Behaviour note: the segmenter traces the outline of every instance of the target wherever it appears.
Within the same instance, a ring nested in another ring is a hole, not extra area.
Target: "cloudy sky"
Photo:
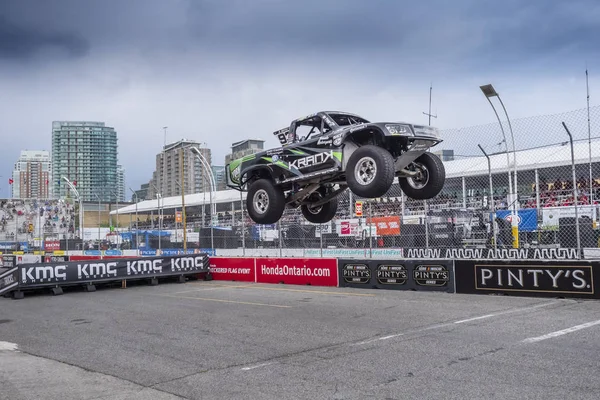
[[[0,132],[2,151],[0,161],[0,197],[8,196],[7,179],[21,149],[50,150],[52,120],[101,120],[118,130],[120,161],[126,169],[127,185],[136,188],[151,177],[155,156],[164,142],[162,126],[168,126],[168,142],[184,138],[206,142],[213,151],[213,163],[221,166],[232,142],[246,138],[262,138],[275,145],[271,132],[288,125],[292,119],[324,108],[353,111],[371,120],[404,120],[427,123],[429,84],[433,82],[433,110],[439,117],[433,122],[441,128],[465,127],[494,121],[494,116],[478,86],[492,82],[501,94],[513,118],[555,113],[585,108],[585,67],[589,67],[592,105],[600,104],[595,88],[600,87],[600,51],[595,38],[600,37],[600,3],[593,0],[503,0],[427,0],[419,1],[387,0],[0,0]]]

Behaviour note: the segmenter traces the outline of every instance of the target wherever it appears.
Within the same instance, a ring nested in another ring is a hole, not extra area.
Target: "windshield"
[[[340,126],[345,126],[358,124],[365,123],[369,123],[369,121],[361,117],[348,114],[328,114],[335,122],[337,124]]]

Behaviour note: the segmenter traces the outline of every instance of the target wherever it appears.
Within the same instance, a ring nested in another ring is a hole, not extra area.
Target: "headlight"
[[[412,135],[412,131],[408,125],[399,124],[396,124],[392,125],[385,125],[386,128],[391,135]]]

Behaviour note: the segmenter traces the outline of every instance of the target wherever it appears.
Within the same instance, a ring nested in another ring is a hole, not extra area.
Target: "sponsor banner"
[[[562,206],[560,207],[545,207],[541,208],[542,216],[542,226],[547,227],[554,226],[558,227],[560,218],[570,217],[575,218],[575,206]],[[588,217],[594,221],[598,221],[597,210],[597,205],[584,205],[577,207],[577,213],[579,218],[584,217]]]
[[[16,256],[12,255],[4,255],[0,256],[0,267],[9,268],[15,267],[16,265]]]
[[[159,255],[159,250],[139,250],[140,256],[154,256]]]
[[[404,257],[410,259],[441,259],[445,260],[474,259],[485,259],[496,260],[500,259],[515,260],[577,260],[577,249],[573,248],[500,248],[495,249],[491,248],[406,248],[404,249],[399,249],[400,257]]]
[[[403,249],[387,248],[374,249],[364,248],[357,249],[347,248],[328,248],[322,250],[323,257],[334,258],[396,258],[394,257],[403,258]],[[321,249],[304,249],[303,253],[305,257],[321,257]]]
[[[51,254],[46,254],[44,257],[44,261],[45,263],[60,262],[65,262],[69,261],[69,256],[64,256],[66,255],[59,256]]]
[[[41,263],[42,261],[42,256],[38,255],[30,254],[26,254],[22,255],[16,255],[16,260],[15,258],[16,265],[22,264],[26,264]]]
[[[168,256],[184,254],[184,249],[161,249],[163,250],[154,249],[152,250],[140,250],[139,252],[140,256],[155,256],[159,255]],[[206,254],[212,256],[216,255],[215,249],[205,248],[199,249],[187,249],[187,254]]]
[[[100,256],[102,255],[102,251],[100,250],[85,250],[84,253],[84,255],[93,256]]]
[[[338,259],[339,283],[339,287],[360,287],[369,288],[376,287],[373,271],[370,264],[370,260]]]
[[[18,276],[18,267],[14,267],[3,272],[0,272],[0,296],[11,291],[17,289],[19,283]]]
[[[247,282],[255,282],[255,258],[233,258],[211,257],[210,260],[210,271],[213,279],[216,280],[240,281]]]
[[[324,286],[338,286],[337,259],[319,258],[315,259],[303,258],[256,258],[256,283],[279,283],[303,285]]]
[[[60,241],[52,241],[46,240],[44,243],[44,249],[45,251],[49,251],[60,250]]]
[[[450,292],[454,292],[454,282],[453,265],[452,261],[434,260],[424,260],[420,261],[396,259],[392,260],[355,260],[341,259],[339,262],[340,286],[405,290],[430,290]]]
[[[517,215],[518,225],[519,231],[526,232],[533,232],[537,230],[537,208],[530,208],[528,209],[521,209],[517,210]],[[509,224],[512,224],[512,216],[510,210],[498,210],[495,217],[506,220]]]
[[[102,282],[115,280],[149,278],[172,275],[193,274],[208,271],[209,263],[208,256],[202,254],[167,257],[150,257],[134,259],[106,260],[93,260],[74,262],[35,264],[28,264],[19,266],[19,288],[30,288],[51,285],[68,285],[89,282]]]
[[[110,250],[104,250],[104,255],[109,256],[120,256],[123,254],[121,250],[108,249]]]
[[[596,262],[573,262],[557,261],[535,262],[510,261],[466,260],[455,261],[456,283],[456,293],[489,294],[501,294],[527,296],[565,297],[588,298],[600,298],[596,290],[595,282],[600,270],[600,264]]]
[[[381,236],[395,236],[400,235],[400,216],[386,216],[384,217],[374,217],[367,220],[367,223],[375,225],[377,230],[377,234]]]

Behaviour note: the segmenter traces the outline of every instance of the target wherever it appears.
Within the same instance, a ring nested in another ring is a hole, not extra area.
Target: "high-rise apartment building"
[[[216,186],[216,190],[227,190],[226,183],[225,166],[212,166],[212,172],[213,176]]]
[[[233,153],[226,155],[225,160],[226,165],[232,161],[245,156],[259,152],[264,151],[264,140],[258,139],[250,139],[234,143],[233,143],[231,147]]]
[[[20,156],[15,165],[12,175],[12,184],[11,186],[13,198],[29,199],[33,198],[42,199],[46,199],[50,198],[51,168],[50,152],[46,151],[32,151],[26,150],[20,152]]]
[[[117,188],[118,200],[124,202],[126,201],[126,193],[125,176],[125,172],[124,168],[120,165],[117,165]]]
[[[63,181],[63,176],[74,183],[83,201],[97,201],[96,194],[105,202],[114,202],[118,196],[117,133],[114,128],[106,126],[104,122],[76,121],[54,121],[52,127],[52,158],[53,192],[55,197],[65,197],[69,191],[68,185]]]
[[[192,140],[182,139],[180,141],[164,146],[162,152],[156,155],[156,168],[149,184],[147,198],[155,198],[157,191],[164,197],[181,195],[181,181],[180,156],[182,148],[183,150],[183,181],[184,193],[187,194],[206,192],[210,191],[210,179],[212,172],[210,169],[206,170],[192,148],[197,148],[200,152],[210,167],[212,161],[210,149],[201,147],[200,143]]]

